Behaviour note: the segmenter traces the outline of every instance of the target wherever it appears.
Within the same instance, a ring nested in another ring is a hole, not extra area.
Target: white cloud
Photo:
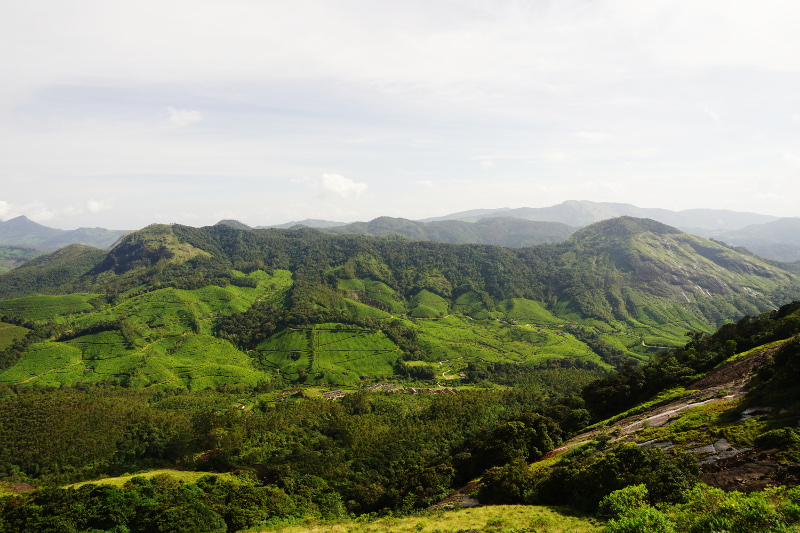
[[[321,186],[323,190],[330,192],[345,198],[357,197],[364,193],[368,188],[367,184],[363,182],[357,182],[338,174],[326,174],[322,174]]]
[[[91,199],[86,204],[88,211],[92,213],[96,213],[112,209],[113,207],[112,203],[100,200]]]
[[[610,138],[610,134],[603,132],[596,131],[592,132],[588,131],[576,132],[575,136],[582,139],[597,143],[602,142]]]
[[[12,212],[12,206],[8,202],[0,200],[0,220],[6,220],[7,218],[11,218],[8,214]]]
[[[37,201],[22,205],[17,205],[4,201],[0,201],[0,218],[7,220],[13,218],[23,215],[36,221],[40,222],[49,220],[55,217],[59,213],[55,210],[47,207],[44,203]],[[71,214],[74,210],[68,208],[64,211],[70,211],[66,214]]]
[[[434,183],[432,181],[428,180],[419,180],[418,179],[417,184],[421,185],[425,187],[430,187],[434,186]]]
[[[715,121],[720,122],[721,118],[718,114],[708,108],[705,108],[703,113]]]
[[[490,160],[484,160],[479,163],[480,166],[485,170],[487,170],[493,167],[494,167],[494,162]]]
[[[169,120],[171,124],[177,127],[185,127],[197,122],[199,122],[203,120],[202,114],[198,111],[194,110],[181,109],[177,109],[170,106],[168,109],[170,116]]]
[[[658,155],[659,151],[657,148],[651,147],[646,147],[644,148],[636,149],[630,152],[630,156],[638,158],[649,158]]]
[[[785,153],[783,157],[785,162],[795,169],[800,170],[800,155],[795,153]]]
[[[568,154],[562,151],[556,151],[558,152],[553,152],[546,155],[546,158],[552,161],[561,163],[569,161],[572,158]]]

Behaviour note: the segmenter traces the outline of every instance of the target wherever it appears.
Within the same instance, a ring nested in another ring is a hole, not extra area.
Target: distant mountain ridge
[[[297,226],[304,226],[314,228],[327,228],[348,225],[344,222],[340,222],[308,218],[300,221],[291,221],[286,223],[275,225],[266,225],[256,226],[256,229],[290,229]]]
[[[794,217],[790,218],[783,218],[761,224],[755,224],[736,230],[721,230],[710,232],[705,236],[719,240],[735,246],[742,246],[763,257],[779,261],[790,262],[800,261],[800,218]]]
[[[540,208],[515,208],[477,209],[413,221],[407,219],[382,216],[367,222],[345,223],[314,219],[256,228],[290,228],[300,226],[312,227],[336,234],[355,234],[379,236],[400,235],[419,240],[456,243],[478,243],[512,247],[522,247],[549,242],[561,242],[577,229],[601,221],[623,216],[652,219],[692,234],[718,239],[735,246],[743,246],[764,257],[780,261],[800,261],[800,222],[790,229],[792,222],[782,222],[780,217],[755,213],[713,209],[692,209],[677,211],[659,208],[642,208],[631,204],[606,202],[573,201]],[[763,231],[758,228],[765,224]]]
[[[532,221],[508,217],[497,217],[482,219],[474,223],[457,220],[452,220],[429,222],[418,222],[402,218],[380,217],[366,223],[360,222],[335,227],[319,228],[323,231],[340,235],[353,234],[377,236],[402,235],[413,239],[458,244],[488,244],[516,248],[564,241],[575,232],[576,228],[558,222]]]
[[[599,221],[622,216],[653,219],[689,232],[699,229],[713,230],[724,229],[731,230],[740,229],[753,224],[761,224],[779,219],[779,217],[754,213],[712,209],[694,209],[675,211],[659,208],[642,208],[630,204],[605,202],[579,201],[571,200],[550,207],[535,208],[525,207],[516,209],[504,208],[493,210],[474,210],[438,217],[423,219],[422,222],[449,220],[475,221],[498,216],[520,218],[525,220],[559,222],[575,227],[582,227]]]
[[[0,246],[19,246],[38,249],[45,251],[52,251],[71,244],[80,244],[97,248],[109,248],[123,236],[131,232],[127,230],[111,230],[103,228],[88,228],[84,227],[73,230],[64,230],[48,227],[32,221],[23,215],[4,221],[0,221]]]

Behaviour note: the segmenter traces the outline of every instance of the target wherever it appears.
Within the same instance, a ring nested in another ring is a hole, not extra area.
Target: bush
[[[599,504],[598,515],[613,518],[617,518],[630,512],[635,509],[639,509],[648,505],[648,492],[647,487],[643,484],[629,486],[611,493],[603,498]]]
[[[794,428],[782,428],[768,431],[759,436],[755,440],[755,444],[760,447],[767,448],[777,448],[779,447],[795,445],[800,443],[800,435]]]
[[[634,508],[618,519],[613,519],[604,527],[604,533],[675,533],[676,530],[672,521],[662,512],[649,506]]]

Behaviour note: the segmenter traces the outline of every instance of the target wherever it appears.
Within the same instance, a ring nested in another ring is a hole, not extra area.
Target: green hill
[[[503,217],[486,218],[473,223],[459,220],[420,222],[400,218],[380,217],[366,223],[360,222],[332,227],[322,228],[325,232],[340,235],[352,234],[378,236],[400,235],[413,239],[447,243],[476,244],[486,244],[516,248],[563,241],[576,230],[572,227],[558,222],[530,221],[519,218]]]
[[[359,373],[359,350],[373,351],[362,364],[379,364],[378,352],[408,345],[411,335],[452,335],[467,343],[469,330],[492,345],[485,332],[528,331],[514,340],[519,345],[547,338],[547,328],[565,327],[551,311],[523,298],[505,300],[490,312],[507,314],[504,319],[475,319],[459,314],[440,319],[392,318],[392,314],[349,315],[350,323],[329,321],[330,316],[367,305],[338,297],[339,289],[296,278],[287,270],[233,274],[239,285],[135,290],[104,303],[91,293],[17,298],[3,302],[3,310],[37,334],[41,317],[58,327],[49,338],[28,345],[29,350],[47,352],[46,358],[22,358],[17,366],[56,359],[63,375],[98,373],[139,351],[155,350],[135,365],[132,380],[152,375],[167,381],[181,367],[192,376],[187,387],[160,381],[132,383],[61,381],[61,387],[0,386],[0,476],[6,495],[0,498],[1,527],[23,533],[52,530],[99,531],[203,530],[220,531],[491,531],[520,530],[632,532],[637,531],[790,531],[799,525],[800,397],[800,301],[728,324],[711,334],[693,333],[686,344],[582,387],[574,378],[579,368],[565,368],[572,379],[553,397],[529,377],[560,378],[553,359],[526,375],[524,364],[486,362],[505,380],[499,387],[435,388],[437,395],[416,387],[403,392],[363,383],[328,400],[320,398],[320,387],[282,390],[266,382],[213,381],[202,369],[215,364],[217,373],[239,364],[227,336],[242,347],[255,346],[252,361],[268,358],[285,373],[324,366],[327,378],[338,372]],[[600,233],[628,241],[632,236],[674,235],[671,229],[626,220],[613,231]],[[409,374],[432,364],[406,360],[398,369]],[[441,303],[430,289],[417,302],[433,305]],[[484,505],[473,511],[445,511],[461,505]],[[537,327],[514,325],[511,320],[537,320]],[[474,365],[466,373],[487,371]]]
[[[0,246],[0,275],[14,269],[23,264],[30,259],[42,254],[41,251],[29,248],[14,246]]]
[[[308,228],[292,230],[241,230],[225,224],[202,228],[154,225],[126,236],[109,252],[74,245],[36,259],[0,278],[0,313],[5,321],[36,331],[25,348],[3,357],[7,367],[0,374],[0,382],[54,384],[106,380],[127,385],[195,388],[231,382],[249,384],[260,382],[351,385],[367,380],[404,379],[403,361],[421,361],[435,365],[434,377],[452,384],[492,381],[494,371],[510,379],[505,364],[518,365],[524,376],[552,360],[599,373],[630,361],[645,360],[661,348],[683,344],[686,332],[709,332],[729,320],[773,308],[800,295],[798,277],[753,257],[651,220],[622,217],[585,227],[563,242],[517,249],[329,234]],[[52,301],[35,293],[61,294],[78,302]]]

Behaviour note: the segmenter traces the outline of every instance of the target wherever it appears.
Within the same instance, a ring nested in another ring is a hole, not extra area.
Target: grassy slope
[[[413,532],[428,533],[484,532],[521,531],[537,531],[553,533],[582,533],[599,532],[602,528],[601,523],[595,519],[578,515],[566,509],[537,506],[507,505],[496,505],[450,511],[439,510],[401,518],[389,517],[371,521],[323,522],[306,521],[300,524],[253,530],[262,532],[273,531],[284,533],[359,533],[374,532],[397,533]]]
[[[11,345],[15,341],[20,339],[26,335],[29,330],[25,328],[11,324],[0,322],[0,351]]]
[[[83,381],[121,380],[134,386],[185,386],[191,388],[201,388],[227,382],[252,383],[270,379],[270,374],[254,367],[251,359],[227,342],[210,335],[215,317],[245,310],[259,298],[268,299],[275,297],[287,288],[292,281],[285,271],[272,276],[261,273],[253,274],[260,279],[258,288],[209,286],[195,290],[161,289],[125,299],[115,305],[96,311],[88,302],[95,295],[36,296],[0,302],[2,312],[33,319],[45,319],[61,323],[73,331],[89,330],[111,324],[108,330],[83,334],[67,340],[52,340],[33,344],[21,360],[0,374],[0,382],[17,383],[37,383],[46,385],[71,384]]]
[[[505,363],[540,363],[548,359],[575,358],[609,367],[608,362],[618,363],[620,355],[644,360],[661,348],[684,344],[686,330],[710,332],[718,319],[757,311],[756,300],[767,306],[766,294],[788,275],[714,244],[655,223],[633,219],[582,230],[565,243],[540,252],[557,256],[548,283],[562,285],[546,304],[517,296],[498,301],[482,289],[458,291],[442,272],[453,265],[414,265],[412,251],[402,250],[404,266],[385,263],[381,253],[399,253],[396,243],[341,240],[341,244],[371,252],[355,252],[344,264],[332,263],[326,273],[337,278],[343,305],[352,315],[382,320],[399,319],[417,332],[425,361],[436,363],[439,377],[451,379],[472,362]],[[293,379],[311,376],[309,383],[351,385],[363,379],[386,379],[401,352],[378,330],[348,334],[316,325],[280,331],[248,355],[210,336],[219,317],[244,311],[259,299],[284,307],[292,275],[284,269],[271,277],[259,270],[250,275],[259,281],[256,288],[247,287],[242,272],[233,272],[234,285],[186,290],[166,288],[140,294],[129,292],[109,306],[88,292],[61,296],[31,296],[0,302],[0,313],[61,324],[68,336],[34,345],[17,365],[0,373],[0,382],[72,383],[83,380],[120,379],[130,384],[202,386],[230,379],[253,382],[278,374]],[[211,258],[212,254],[195,243],[221,254],[216,245],[234,247],[239,239],[266,239],[267,235],[227,230],[213,238],[233,240],[184,242],[186,228],[154,226],[128,237],[104,262],[93,284],[126,276],[134,280],[159,260],[162,267]],[[414,254],[449,254],[474,266],[472,254],[494,260],[470,273],[469,283],[494,283],[491,273],[507,267],[522,271],[524,263],[504,249],[462,248],[417,244]],[[308,235],[310,241],[323,250],[333,238]],[[123,338],[93,337],[99,330],[115,329]],[[530,264],[548,268],[536,251],[530,250]],[[66,259],[57,257],[41,266],[62,264]],[[74,247],[69,254],[81,256],[89,251]],[[275,245],[292,246],[272,235]],[[415,283],[396,283],[400,275]],[[201,237],[206,228],[191,230]],[[49,360],[28,360],[43,355]]]

